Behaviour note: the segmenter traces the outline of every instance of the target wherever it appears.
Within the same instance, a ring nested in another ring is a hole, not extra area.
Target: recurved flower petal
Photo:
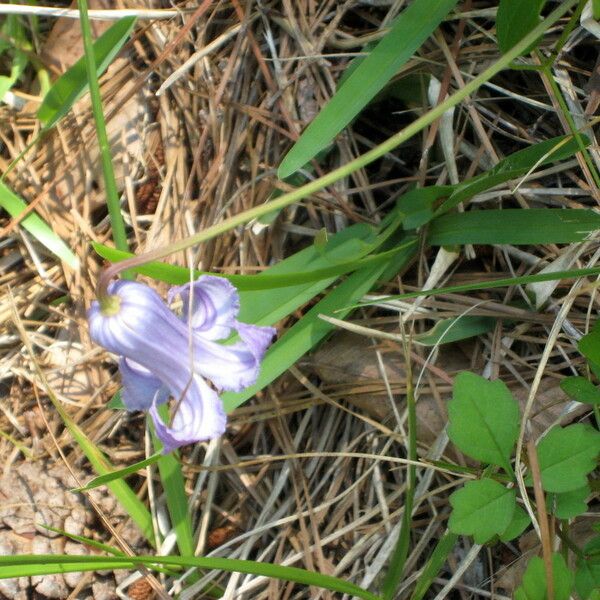
[[[181,446],[201,440],[207,440],[218,436],[225,430],[226,416],[221,401],[216,392],[209,387],[200,377],[195,376],[190,383],[188,391],[180,400],[175,402],[174,414],[170,425],[165,424],[159,413],[157,403],[153,403],[149,411],[154,423],[156,432],[163,445],[163,452],[167,453]]]
[[[180,296],[183,303],[182,316],[183,320],[190,323],[196,332],[206,339],[211,340],[222,340],[228,338],[235,324],[239,309],[239,295],[236,288],[225,278],[206,275],[202,275],[194,282],[171,288],[168,294],[168,301],[172,303],[173,297]]]

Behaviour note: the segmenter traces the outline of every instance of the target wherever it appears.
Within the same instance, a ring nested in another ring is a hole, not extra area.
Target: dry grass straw
[[[448,447],[443,425],[452,376],[465,368],[503,379],[524,402],[535,379],[538,391],[527,406],[535,411],[536,436],[557,420],[568,421],[570,407],[555,390],[558,378],[581,367],[575,339],[586,330],[597,303],[594,288],[559,285],[548,305],[538,313],[522,303],[524,292],[520,287],[473,296],[447,295],[412,303],[385,303],[351,317],[358,333],[338,335],[233,415],[228,435],[218,443],[194,447],[185,458],[200,553],[302,566],[378,587],[398,533],[405,482],[406,372],[401,363],[398,312],[412,333],[424,331],[439,319],[470,313],[498,318],[495,331],[477,340],[434,351],[411,346],[415,369],[424,372],[417,392],[422,431],[419,440],[421,459],[462,458]],[[228,216],[265,202],[278,186],[274,171],[292,141],[329,98],[348,58],[379,35],[404,3],[315,2],[311,0],[243,3],[236,1],[202,4],[202,16],[156,21],[138,27],[136,39],[103,80],[102,88],[135,252],[141,252],[191,234]],[[9,292],[49,382],[75,420],[118,465],[143,458],[141,418],[102,409],[118,385],[112,360],[88,342],[84,317],[100,265],[88,243],[110,241],[88,104],[84,100],[56,131],[39,140],[6,180],[38,209],[83,260],[79,273],[64,270],[20,228],[3,218],[7,234],[0,244],[0,352],[0,429],[14,439],[0,438],[0,451],[7,469],[22,459],[14,450],[16,439],[42,461],[56,459],[47,435],[37,424],[34,390],[41,385],[10,318]],[[408,185],[446,183],[455,168],[460,180],[478,173],[525,144],[569,132],[542,80],[533,72],[506,72],[457,109],[450,123],[452,146],[442,153],[434,130],[373,165],[283,213],[273,227],[238,229],[198,247],[192,256],[172,256],[171,261],[217,272],[254,273],[303,246],[323,227],[332,233],[357,220],[377,222]],[[445,26],[400,73],[433,73],[442,83],[441,96],[481,72],[498,52],[487,20],[492,2]],[[516,577],[508,565],[521,554],[511,545],[484,557],[479,546],[458,548],[434,586],[436,597],[502,598]],[[547,170],[513,195],[509,186],[473,199],[483,207],[595,207],[589,195],[593,182],[571,162]],[[441,470],[419,468],[412,547],[404,590],[409,590],[445,526],[448,494],[464,481]],[[569,249],[550,246],[526,248],[475,247],[471,261],[461,257],[436,277],[436,285],[520,274],[552,263]],[[338,138],[327,168],[351,159],[398,128],[400,103],[389,101]],[[225,598],[332,598],[330,594],[248,575],[208,574],[180,596],[191,599],[202,584],[215,580],[225,587]],[[32,103],[19,114],[2,110],[0,169],[5,168],[39,132]],[[588,39],[579,36],[556,62],[562,88],[569,89],[573,111],[584,98],[582,87],[590,73]],[[423,255],[401,280],[382,285],[377,294],[414,290],[427,282],[434,255]],[[166,516],[160,490],[150,469],[140,490],[148,496],[159,524]],[[46,418],[71,462],[81,458],[45,401]],[[583,267],[597,246],[592,240],[571,264]],[[173,81],[158,100],[152,93],[175,73]],[[573,306],[560,313],[564,296]]]

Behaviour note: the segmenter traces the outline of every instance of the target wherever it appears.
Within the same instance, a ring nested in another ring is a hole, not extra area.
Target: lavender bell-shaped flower
[[[225,430],[226,418],[221,401],[216,390],[238,391],[256,382],[263,356],[275,333],[274,328],[249,325],[236,321],[239,310],[239,296],[234,286],[222,278],[204,275],[193,283],[173,288],[168,293],[169,301],[179,295],[184,303],[181,318],[173,313],[154,290],[141,283],[122,280],[109,284],[105,301],[93,302],[88,314],[91,338],[120,357],[119,368],[122,376],[123,390],[122,398],[127,410],[149,410],[165,453],[183,445],[220,436]],[[170,398],[174,398],[174,412],[170,424],[166,424],[159,415],[158,406]],[[240,341],[224,344],[218,342],[230,337],[235,330]]]

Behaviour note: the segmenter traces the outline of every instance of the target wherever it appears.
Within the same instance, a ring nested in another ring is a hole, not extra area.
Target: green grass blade
[[[583,135],[579,135],[579,142],[574,136],[568,135],[549,139],[514,153],[505,158],[491,169],[462,183],[458,184],[448,198],[435,213],[436,217],[446,212],[474,196],[499,184],[521,177],[537,167],[553,162],[563,160],[572,156],[578,151],[580,143],[586,146],[590,143],[589,139]]]
[[[79,260],[69,248],[37,214],[32,213],[25,217],[21,222],[21,226],[34,236],[36,240],[76,271],[79,267]],[[4,183],[0,181],[0,206],[8,212],[13,218],[17,218],[21,213],[27,209],[27,203],[8,188]]]
[[[437,27],[442,20],[456,4],[458,0],[415,0],[396,19],[390,30],[345,81],[327,104],[303,133],[283,160],[278,170],[279,178],[284,179],[308,163],[317,153],[325,148],[332,140],[372,99],[397,72],[400,67],[409,59]]]
[[[97,63],[94,51],[91,28],[88,16],[87,0],[77,0],[80,16],[80,20],[84,51],[85,66],[97,136],[100,153],[105,188],[106,200],[111,224],[112,234],[116,247],[121,250],[129,250],[124,220],[120,208],[120,199],[113,168],[111,153],[103,110],[97,71]],[[128,35],[134,23],[124,19]],[[124,273],[122,277],[129,278],[129,273]],[[122,40],[118,39],[117,45]]]
[[[458,535],[447,531],[437,544],[432,554],[420,575],[412,594],[410,600],[422,600],[434,581],[439,575],[440,571],[458,540]]]
[[[385,296],[373,301],[357,304],[352,307],[356,308],[390,300],[405,300],[420,297],[426,297],[436,295],[450,294],[489,289],[549,281],[572,279],[591,276],[596,276],[600,275],[600,267],[595,267],[591,268],[576,269],[564,271],[549,272],[517,277],[502,278],[477,282],[469,284],[464,284],[406,293],[405,294]]]
[[[247,400],[281,374],[318,343],[335,327],[318,316],[322,313],[344,318],[352,309],[346,308],[367,292],[380,279],[387,279],[407,265],[414,255],[417,247],[413,238],[398,243],[402,251],[390,262],[365,268],[355,272],[336,288],[330,292],[309,311],[278,340],[270,348],[261,366],[261,371],[256,384],[239,393],[227,393],[222,396],[226,411],[229,412]]]
[[[151,568],[155,565],[191,567],[208,570],[218,570],[251,574],[295,582],[308,586],[314,586],[367,600],[380,600],[378,596],[342,579],[302,569],[252,561],[211,557],[196,557],[192,556],[180,557],[168,556],[108,557],[61,555],[17,555],[15,556],[0,556],[0,578],[6,578],[81,571],[129,569],[141,564]]]
[[[317,282],[327,279],[332,279],[386,258],[386,253],[379,255],[372,255],[339,263],[328,267],[309,269],[303,271],[284,273],[280,275],[274,274],[268,269],[259,275],[241,275],[221,274],[199,271],[194,271],[194,278],[204,274],[221,276],[234,284],[239,291],[249,291],[270,290],[276,288],[295,286],[299,284]],[[180,285],[189,281],[190,277],[190,270],[185,268],[158,262],[153,262],[142,266],[130,269],[134,272],[176,285]],[[134,255],[133,254],[117,250],[94,242],[94,247],[99,255],[113,262],[118,262]]]
[[[38,112],[38,117],[46,129],[50,128],[69,112],[73,105],[89,87],[86,71],[85,57],[82,57],[54,83],[44,98]],[[127,40],[135,22],[135,18],[131,17],[122,19],[114,24],[93,43],[97,77],[102,74],[118,53]]]
[[[157,463],[161,482],[166,498],[171,524],[176,534],[177,544],[181,555],[193,555],[195,550],[193,536],[192,524],[188,508],[187,497],[185,491],[185,481],[178,458],[178,452],[173,452],[166,455],[160,455]],[[152,433],[153,444],[157,451],[162,451],[162,445],[155,433],[150,417],[148,417]],[[169,418],[169,411],[167,405],[162,405],[159,409],[161,417],[167,422]]]
[[[31,45],[28,40],[25,29],[20,18],[15,15],[7,15],[1,30],[3,35],[13,43],[9,43],[3,40],[0,41],[0,55],[6,50],[10,50],[12,56],[10,60],[10,73],[6,76],[0,76],[0,101],[3,99],[5,94],[10,90],[20,77],[29,62],[28,54],[22,50],[31,51]]]
[[[473,211],[444,215],[432,221],[428,234],[428,243],[435,246],[442,246],[460,244],[502,244],[525,245],[580,242],[593,232],[600,229],[600,215],[590,210],[580,209],[547,209],[517,209]]]
[[[122,469],[115,470],[107,474],[96,477],[80,488],[75,488],[73,492],[84,492],[107,484],[112,481],[124,478],[145,468],[159,461],[161,457],[161,453],[156,453],[151,456],[143,460]]]

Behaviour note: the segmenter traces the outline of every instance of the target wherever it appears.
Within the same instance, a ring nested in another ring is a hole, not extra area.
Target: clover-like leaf
[[[600,433],[587,424],[574,424],[564,428],[554,427],[539,443],[537,448],[542,484],[545,491],[559,493],[571,491],[584,487],[587,483],[587,475],[596,467],[596,458],[600,450]]]
[[[547,600],[547,585],[546,570],[544,562],[542,558],[535,556],[530,561],[524,574],[521,586],[515,591],[514,600]],[[554,553],[552,556],[552,569],[554,586],[554,600],[568,600],[572,590],[574,577],[560,554]]]
[[[521,535],[531,522],[531,519],[524,509],[517,505],[515,508],[512,518],[507,528],[500,536],[500,541],[506,542],[510,541]]]
[[[600,320],[595,322],[591,330],[578,341],[578,348],[582,355],[583,355],[590,361],[598,365],[600,364]]]
[[[593,592],[600,588],[600,562],[598,557],[587,559],[582,558],[577,563],[575,575],[575,588],[579,597],[583,600],[591,600]]]
[[[503,534],[510,525],[516,506],[516,494],[514,489],[508,489],[498,482],[488,478],[467,482],[464,487],[450,495],[450,503],[453,509],[448,525],[451,532],[466,535],[473,535],[475,542],[479,544],[485,543],[497,535]]]
[[[569,397],[578,402],[592,404],[600,404],[600,390],[587,379],[585,377],[577,376],[563,378],[560,383],[561,388]]]
[[[518,435],[520,417],[518,404],[504,383],[498,380],[490,381],[469,372],[462,372],[455,378],[453,396],[448,408],[450,424],[448,434],[453,443],[467,455],[482,462],[497,465],[510,472],[510,456]]]
[[[550,511],[559,519],[570,519],[582,514],[587,511],[587,499],[591,492],[589,485],[566,492],[548,495],[548,502]]]

